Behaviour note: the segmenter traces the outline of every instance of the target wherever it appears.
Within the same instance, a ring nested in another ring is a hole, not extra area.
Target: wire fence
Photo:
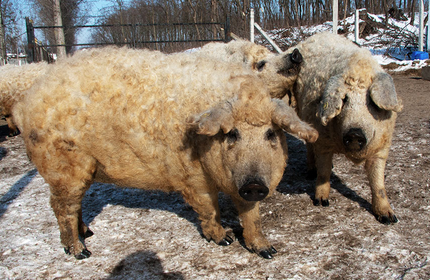
[[[145,48],[163,51],[168,53],[201,46],[206,42],[221,41],[230,41],[230,26],[228,17],[225,22],[191,23],[164,23],[144,24],[140,23],[128,24],[78,25],[69,27],[53,26],[34,26],[32,21],[26,17],[28,51],[27,49],[29,63],[43,60],[52,61],[52,53],[56,51],[56,47],[62,46],[69,47],[97,47],[111,45],[123,46],[126,45],[132,48]],[[40,44],[35,37],[35,30],[57,29],[55,28],[76,29],[92,29],[92,42],[65,44]]]

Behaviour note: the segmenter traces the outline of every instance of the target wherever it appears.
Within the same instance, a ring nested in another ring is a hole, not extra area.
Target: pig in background
[[[243,236],[247,248],[265,258],[271,258],[276,251],[262,233],[259,211],[259,201],[272,194],[282,178],[288,156],[284,131],[297,135],[303,139],[314,142],[318,136],[317,131],[299,119],[294,110],[278,99],[272,99],[263,81],[251,70],[238,63],[227,63],[205,57],[181,53],[167,56],[159,52],[121,48],[105,48],[78,52],[73,56],[58,62],[49,69],[50,80],[36,82],[12,111],[24,139],[28,155],[50,187],[51,193],[50,202],[59,224],[61,241],[65,251],[79,259],[88,258],[91,254],[83,240],[93,234],[82,220],[82,199],[92,183],[97,181],[137,188],[179,192],[198,214],[204,237],[220,245],[229,245],[233,240],[221,225],[218,197],[220,191],[230,195],[237,208],[244,229]]]
[[[317,173],[314,204],[328,206],[329,202],[330,182],[333,154],[338,153],[344,154],[348,159],[357,164],[364,162],[364,167],[368,177],[372,193],[372,209],[374,214],[379,221],[386,224],[394,223],[398,221],[389,203],[384,183],[384,170],[389,151],[397,113],[402,110],[401,100],[397,97],[392,79],[372,57],[368,50],[360,48],[352,42],[341,36],[328,33],[321,33],[311,37],[295,46],[303,56],[303,62],[294,89],[294,94],[297,101],[297,111],[300,118],[314,126],[318,131],[320,136],[315,143],[307,145],[308,155],[308,167],[310,172]]]
[[[295,104],[291,94],[292,88],[295,82],[303,60],[301,54],[296,48],[282,54],[277,54],[273,53],[265,47],[243,39],[239,39],[226,43],[213,42],[207,44],[193,54],[202,55],[220,60],[229,62],[242,63],[244,68],[251,69],[261,78],[270,91],[271,97],[282,99],[288,104]]]
[[[13,120],[12,110],[14,105],[18,102],[23,99],[26,90],[32,86],[36,79],[43,76],[46,72],[48,68],[48,64],[44,61],[39,63],[33,63],[20,66],[12,65],[7,65],[0,67],[0,115],[6,119],[9,130],[9,136],[15,136],[20,133]]]

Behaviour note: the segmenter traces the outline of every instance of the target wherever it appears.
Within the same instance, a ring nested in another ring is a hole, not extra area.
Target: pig
[[[215,58],[224,61],[242,63],[245,68],[252,69],[265,83],[269,90],[272,97],[282,99],[288,104],[293,107],[296,103],[291,94],[292,88],[296,80],[303,59],[298,49],[294,48],[282,54],[275,54],[271,52],[265,47],[243,39],[239,39],[226,43],[212,42],[207,44],[195,53],[197,55],[203,55]]]
[[[384,72],[381,67],[368,50],[359,47],[344,37],[330,33],[320,33],[313,36],[295,46],[303,56],[303,62],[293,90],[297,105],[297,111],[300,118],[314,126],[319,131],[319,137],[316,143],[307,143],[308,165],[310,172],[316,174],[316,181],[314,205],[329,206],[330,178],[332,167],[333,154],[338,153],[343,154],[354,163],[358,164],[363,163],[368,177],[372,194],[372,210],[376,218],[384,224],[396,223],[398,220],[388,200],[384,182],[384,171],[392,139],[397,113],[402,110],[402,102],[397,96],[393,81],[390,75]]]
[[[18,135],[19,131],[13,120],[12,110],[13,106],[23,98],[25,91],[31,87],[36,80],[44,75],[48,68],[48,64],[44,62],[35,63],[19,66],[11,65],[7,65],[0,67],[0,116],[3,116],[6,120],[8,125],[10,137]]]
[[[259,202],[273,193],[283,175],[288,157],[284,131],[313,143],[318,137],[317,131],[299,119],[294,110],[278,99],[273,99],[263,81],[253,72],[236,63],[221,62],[215,59],[184,53],[168,55],[153,51],[111,47],[81,51],[55,64],[48,72],[49,80],[35,83],[29,90],[24,99],[15,106],[13,112],[26,146],[27,154],[51,189],[50,203],[59,224],[61,241],[66,253],[74,255],[78,259],[88,258],[92,254],[86,247],[84,239],[94,234],[82,220],[82,199],[93,181],[103,182],[149,190],[175,191],[181,193],[187,203],[198,213],[204,237],[220,245],[228,245],[234,240],[221,225],[218,198],[219,191],[229,194],[237,209],[244,228],[243,235],[247,248],[265,258],[272,258],[276,251],[262,233],[259,211]]]

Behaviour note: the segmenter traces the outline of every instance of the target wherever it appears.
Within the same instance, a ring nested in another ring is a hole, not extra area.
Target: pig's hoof
[[[327,198],[326,200],[322,199],[323,200],[318,199],[314,199],[313,202],[314,205],[317,206],[322,205],[324,207],[328,207],[329,205],[329,201]]]
[[[221,246],[227,246],[231,244],[232,242],[233,244],[233,240],[230,236],[226,236],[225,238],[218,243],[217,244]]]
[[[79,260],[83,259],[88,258],[90,257],[91,253],[89,250],[85,249],[82,249],[84,250],[80,253],[76,255],[75,254],[75,258]],[[70,249],[68,248],[64,248],[64,250],[66,254],[71,255]]]
[[[75,256],[76,259],[80,260],[88,258],[91,256],[91,252],[89,250],[85,249],[82,252],[76,255]]]
[[[88,238],[94,235],[94,233],[89,229],[88,228],[84,235],[84,238]]]
[[[393,224],[398,222],[398,220],[396,216],[394,215],[385,216],[387,215],[381,215],[383,216],[378,216],[377,218],[380,223],[388,225],[392,223],[393,223]]]
[[[20,134],[20,132],[17,128],[16,130],[10,130],[10,132],[8,136],[11,137],[12,137],[16,136]]]
[[[258,254],[260,256],[266,259],[272,259],[273,257],[272,253],[273,254],[276,254],[277,252],[277,251],[273,246],[269,249],[260,251]]]

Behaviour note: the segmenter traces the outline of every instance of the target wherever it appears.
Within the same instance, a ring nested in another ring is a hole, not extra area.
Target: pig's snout
[[[367,142],[367,140],[361,128],[351,128],[343,137],[343,143],[346,149],[351,152],[356,152],[360,151],[366,146]]]
[[[298,49],[294,49],[294,50],[291,55],[291,59],[293,63],[298,64],[302,63],[303,62],[303,58],[301,54]]]
[[[269,193],[269,189],[261,180],[253,178],[255,179],[246,180],[245,184],[242,185],[239,190],[239,195],[243,198],[248,201],[260,201],[264,199],[268,194]]]

